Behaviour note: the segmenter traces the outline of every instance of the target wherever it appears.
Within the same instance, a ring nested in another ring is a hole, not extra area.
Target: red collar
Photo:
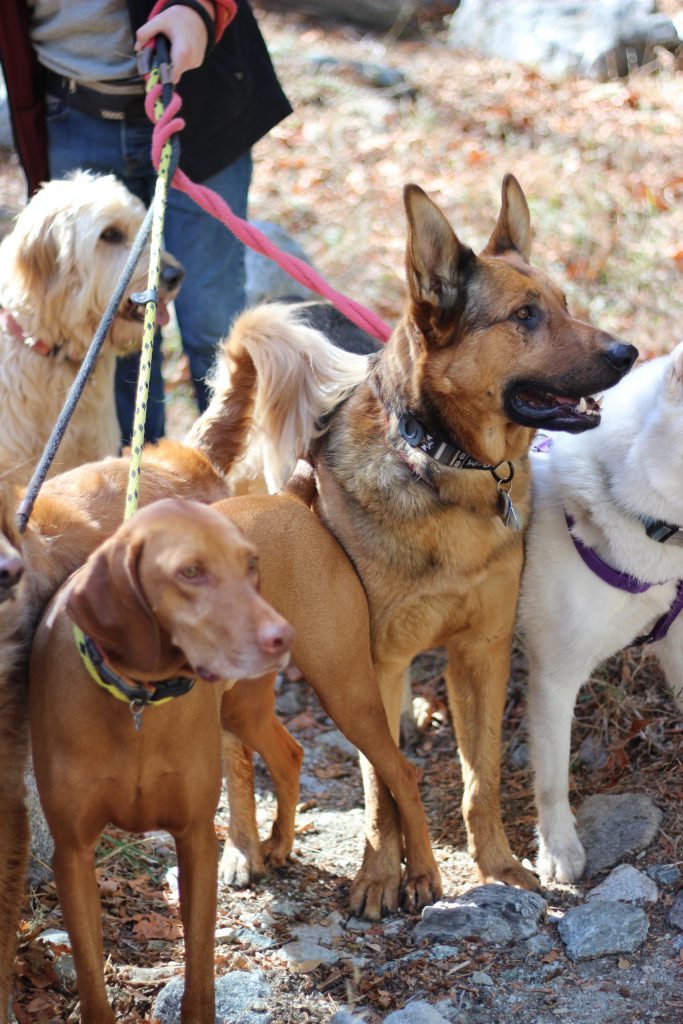
[[[26,336],[17,321],[9,311],[4,309],[0,309],[0,322],[10,335],[27,346],[33,351],[42,356],[55,356],[59,351],[61,346],[51,346],[41,339]]]

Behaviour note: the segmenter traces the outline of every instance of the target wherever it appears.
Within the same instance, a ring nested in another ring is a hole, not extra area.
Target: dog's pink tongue
[[[157,307],[155,325],[158,327],[162,327],[168,324],[170,319],[168,309],[164,301],[160,299],[158,302]]]

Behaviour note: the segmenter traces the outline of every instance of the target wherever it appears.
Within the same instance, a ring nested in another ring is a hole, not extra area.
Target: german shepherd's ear
[[[68,588],[65,603],[67,614],[102,650],[106,656],[124,664],[131,674],[153,671],[160,660],[162,642],[157,621],[146,599],[139,580],[138,567],[144,543],[141,537],[133,539],[114,537],[99,548],[89,559]]]
[[[517,251],[528,264],[531,248],[531,226],[529,209],[522,189],[515,177],[509,173],[504,176],[502,187],[502,203],[497,223],[482,255],[498,255],[511,250]]]
[[[462,304],[462,296],[464,273],[467,266],[476,259],[471,249],[460,242],[441,210],[420,187],[414,184],[407,184],[403,191],[404,201],[408,223],[408,235],[406,255],[406,268],[409,291],[414,303],[426,303],[439,310],[448,311]]]

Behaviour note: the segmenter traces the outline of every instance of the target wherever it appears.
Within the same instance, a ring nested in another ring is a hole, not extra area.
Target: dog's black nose
[[[168,264],[162,267],[160,277],[162,282],[169,290],[173,290],[179,287],[185,275],[183,267],[175,265]]]
[[[23,574],[24,566],[23,560],[19,554],[16,553],[0,557],[0,588],[8,589],[17,584]]]
[[[620,375],[624,375],[630,370],[638,356],[638,350],[632,345],[621,342],[612,342],[603,353],[605,359],[611,368],[618,372]]]

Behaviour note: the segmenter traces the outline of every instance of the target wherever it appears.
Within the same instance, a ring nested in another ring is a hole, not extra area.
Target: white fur
[[[263,469],[269,489],[277,490],[286,483],[299,457],[305,455],[311,442],[319,433],[316,422],[346,396],[348,392],[368,375],[368,357],[345,352],[331,344],[323,334],[303,323],[294,306],[274,303],[249,309],[237,319],[218,357],[216,373],[212,386],[218,405],[230,385],[231,357],[238,359],[243,351],[248,354],[256,370],[253,428],[254,441],[248,459],[252,471]],[[211,408],[205,415],[210,418]]]
[[[596,665],[648,631],[673,602],[677,580],[683,578],[683,535],[662,544],[648,538],[638,514],[683,526],[683,343],[670,355],[642,365],[605,395],[601,426],[578,436],[556,434],[549,453],[533,455],[533,508],[528,534],[519,615],[530,663],[529,715],[536,797],[539,819],[539,873],[546,878],[569,883],[579,878],[585,866],[585,856],[568,802],[568,778],[571,722],[577,693]],[[633,595],[610,586],[588,568],[575,549],[565,521],[564,508],[576,522],[575,533],[610,566],[644,581],[659,584],[642,594]],[[664,639],[653,646],[677,700],[683,700],[683,614]]]
[[[23,484],[29,480],[114,289],[145,213],[143,204],[113,177],[79,172],[69,179],[52,181],[43,186],[18,217],[14,229],[0,245],[0,306],[14,317],[26,337],[32,337],[59,348],[57,355],[43,356],[0,327],[0,472],[6,481]],[[117,452],[120,443],[112,388],[116,355],[140,345],[143,325],[126,317],[125,299],[57,455],[52,472],[58,472]],[[130,292],[146,288],[148,250],[139,262],[130,286]],[[110,228],[120,232],[120,241],[107,241],[100,236]]]

